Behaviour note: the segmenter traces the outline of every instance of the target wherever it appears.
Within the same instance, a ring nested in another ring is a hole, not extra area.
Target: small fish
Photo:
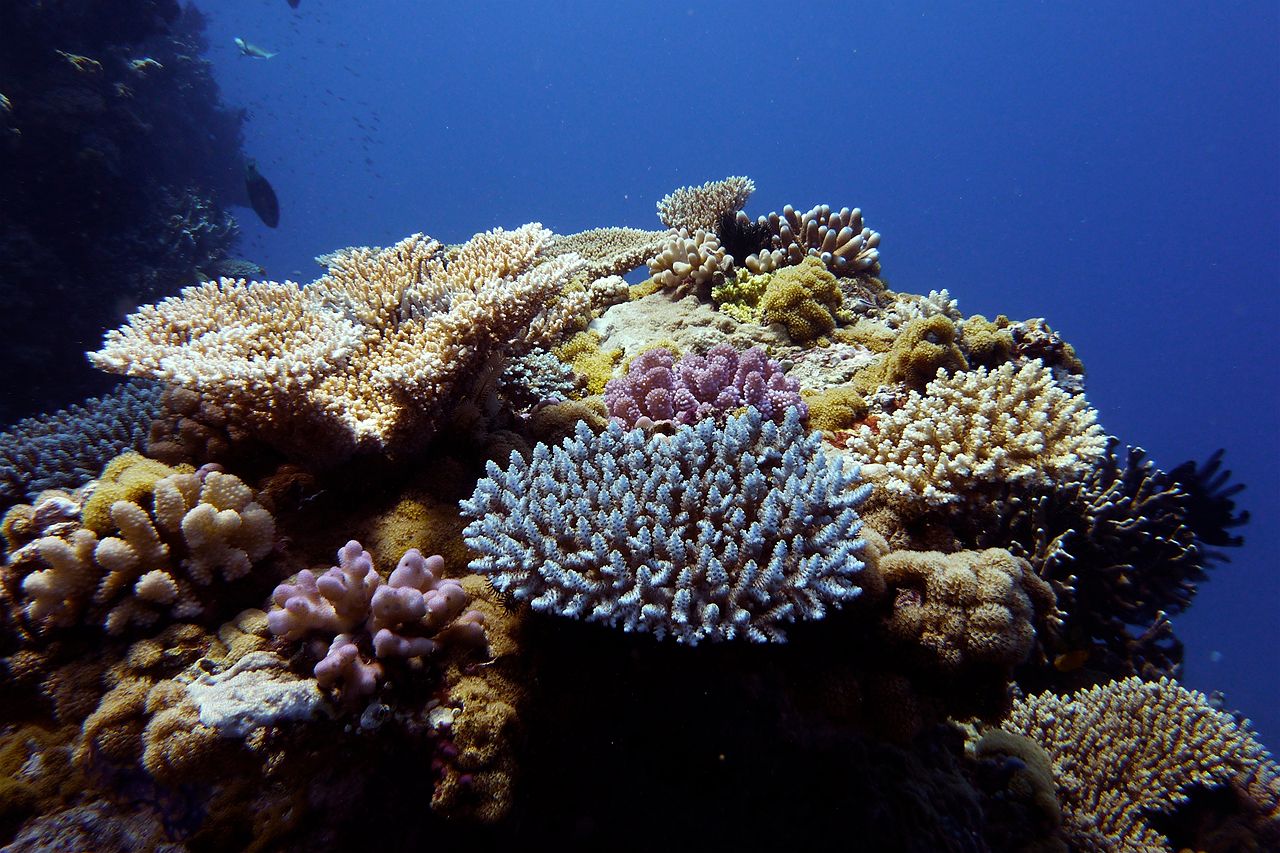
[[[279,221],[279,203],[274,190],[268,181],[258,172],[255,161],[251,159],[246,162],[246,187],[252,208],[258,215],[264,224],[271,228],[277,228]]]
[[[1085,649],[1066,652],[1055,657],[1054,662],[1055,668],[1061,672],[1070,672],[1081,668],[1087,661],[1090,655],[1090,651]]]
[[[274,52],[267,51],[237,36],[234,41],[243,56],[254,58],[269,59],[278,54]]]

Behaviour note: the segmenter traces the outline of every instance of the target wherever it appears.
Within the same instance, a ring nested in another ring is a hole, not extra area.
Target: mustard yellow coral
[[[850,428],[867,415],[868,407],[861,394],[853,386],[836,386],[821,392],[806,392],[802,394],[809,411],[808,424],[811,429],[833,432]]]
[[[721,283],[712,287],[711,296],[717,310],[732,317],[740,322],[760,322],[762,310],[760,303],[771,277],[767,275],[754,275],[744,269],[737,269]]]
[[[117,528],[111,514],[111,507],[117,500],[141,505],[149,502],[158,481],[175,474],[193,472],[194,468],[188,465],[171,467],[132,451],[128,451],[111,460],[100,475],[98,484],[85,502],[82,512],[82,524],[100,536]]]
[[[564,344],[551,350],[555,356],[573,368],[576,373],[586,377],[588,394],[594,395],[603,393],[605,384],[612,378],[615,369],[622,357],[622,352],[619,348],[607,352],[601,349],[601,336],[593,331],[585,331],[576,335]]]
[[[842,296],[837,279],[817,257],[806,257],[801,263],[777,270],[770,278],[760,302],[764,324],[781,323],[794,342],[807,343],[829,334],[835,329],[837,317],[841,310]]]

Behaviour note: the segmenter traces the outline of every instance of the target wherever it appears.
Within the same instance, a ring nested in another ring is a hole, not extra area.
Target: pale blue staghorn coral
[[[598,437],[580,422],[575,436],[554,449],[539,443],[528,462],[514,452],[506,471],[490,461],[471,498],[461,502],[463,515],[471,520],[464,532],[467,544],[480,555],[470,567],[489,578],[497,590],[529,602],[534,609],[650,633],[692,645],[704,640],[785,641],[782,625],[800,619],[815,620],[859,595],[864,543],[856,510],[871,488],[859,485],[856,467],[822,451],[820,433],[806,434],[794,406],[779,426],[752,408],[718,428],[711,420],[680,428],[670,437],[623,430],[616,422]]]
[[[97,476],[107,461],[127,449],[143,450],[151,423],[159,416],[163,383],[133,379],[121,384],[109,393],[43,416],[24,419],[0,434],[0,509],[47,489],[77,487]]]

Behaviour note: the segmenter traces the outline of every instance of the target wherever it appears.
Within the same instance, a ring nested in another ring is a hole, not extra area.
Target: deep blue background
[[[1108,431],[1146,448],[1163,469],[1225,445],[1254,519],[1232,564],[1219,568],[1177,627],[1188,644],[1186,679],[1193,687],[1226,690],[1228,701],[1252,717],[1269,745],[1280,744],[1278,693],[1280,427],[1275,332],[1280,304],[1280,6],[1276,3],[987,3],[947,4],[566,2],[425,4],[412,0],[354,3],[331,0],[221,0],[207,3],[216,72],[228,101],[250,107],[246,146],[276,187],[284,210],[278,231],[266,231],[246,210],[244,251],[277,279],[312,280],[315,255],[352,244],[386,244],[417,230],[453,242],[490,227],[538,220],[561,233],[608,224],[659,228],[654,202],[674,187],[744,173],[757,182],[751,213],[823,203],[863,207],[868,224],[881,232],[884,275],[897,290],[949,289],[966,312],[1045,317],[1074,343],[1088,367],[1088,393]],[[235,35],[280,53],[268,62],[238,56]]]

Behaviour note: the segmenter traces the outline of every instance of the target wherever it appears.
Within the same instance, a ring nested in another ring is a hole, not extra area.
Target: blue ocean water
[[[243,254],[264,265],[270,278],[309,281],[319,272],[314,256],[347,245],[385,245],[418,230],[452,243],[484,229],[538,220],[561,234],[608,224],[658,228],[653,204],[670,189],[735,174],[750,175],[758,186],[749,213],[819,204],[859,206],[881,234],[884,276],[890,286],[917,293],[947,287],[966,313],[1045,318],[1076,347],[1088,369],[1087,392],[1108,431],[1147,450],[1162,469],[1227,447],[1226,464],[1248,487],[1239,502],[1253,514],[1245,539],[1174,624],[1187,645],[1185,681],[1194,688],[1225,691],[1227,704],[1246,713],[1272,748],[1280,741],[1276,613],[1280,606],[1280,404],[1271,328],[1280,304],[1280,11],[1274,2],[1218,4],[1167,3],[895,4],[654,3],[424,4],[402,0],[365,4],[303,0],[295,11],[282,0],[225,0],[207,9],[214,72],[227,102],[249,108],[245,145],[282,199],[281,225],[269,231],[245,210]],[[268,60],[245,58],[233,43],[238,36],[279,54]]]

